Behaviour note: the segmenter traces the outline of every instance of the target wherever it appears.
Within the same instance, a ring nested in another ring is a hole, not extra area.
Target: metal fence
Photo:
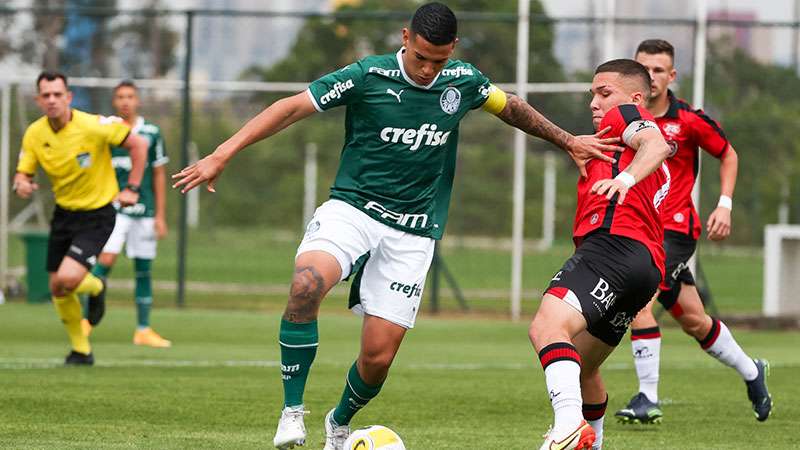
[[[351,8],[305,12],[83,8],[0,8],[0,19],[5,25],[0,34],[0,83],[3,87],[0,168],[0,287],[7,278],[9,218],[18,217],[27,204],[10,197],[7,190],[15,161],[9,154],[19,144],[24,127],[39,114],[32,103],[35,75],[43,67],[66,70],[76,91],[76,107],[110,114],[110,89],[122,78],[134,78],[142,89],[143,115],[163,128],[172,158],[171,173],[188,164],[193,144],[203,156],[265,106],[285,93],[301,91],[314,78],[369,53],[390,51],[400,46],[399,31],[408,22],[409,10],[380,11]],[[737,49],[765,66],[796,67],[798,21],[760,22],[748,16],[709,15],[706,1],[684,2],[685,16],[674,18],[620,17],[613,1],[604,1],[587,17],[551,17],[543,14],[540,2],[522,2],[506,12],[458,11],[461,38],[456,57],[472,62],[504,88],[528,97],[532,104],[566,128],[579,134],[592,131],[585,92],[594,66],[606,59],[631,56],[639,40],[662,36],[677,46],[676,66],[680,74],[678,90],[698,107],[704,105],[725,125],[724,98],[715,99],[704,70],[716,61],[705,58],[708,45]],[[542,143],[524,138],[488,115],[473,114],[463,125],[458,169],[448,236],[462,243],[465,235],[513,238],[512,315],[517,318],[522,291],[522,258],[525,238],[549,246],[555,240],[568,240],[574,205],[574,174],[567,160]],[[218,197],[199,196],[201,227],[264,227],[301,233],[305,198],[322,198],[333,177],[342,139],[341,114],[331,114],[296,125],[289,133],[256,146],[243,161],[234,163],[224,179]],[[747,230],[736,237],[738,244],[759,245],[763,224],[798,217],[791,202],[796,163],[789,161],[770,182],[752,187],[740,177],[740,190],[748,200],[737,207],[735,229]],[[179,236],[176,276],[179,302],[185,297],[187,224],[190,214],[187,198],[172,193],[170,219]],[[319,148],[313,197],[303,180],[304,150],[310,143]],[[703,167],[701,212],[714,202],[716,164]],[[755,150],[738,148],[744,159]],[[736,147],[737,135],[729,136]],[[264,207],[265,198],[274,206]]]

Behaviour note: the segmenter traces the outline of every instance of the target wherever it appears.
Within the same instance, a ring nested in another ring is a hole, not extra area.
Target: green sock
[[[356,363],[353,363],[348,373],[342,397],[333,414],[332,418],[337,425],[348,425],[354,415],[379,393],[382,387],[383,383],[376,386],[370,386],[364,382],[358,372]]]
[[[135,278],[135,300],[137,312],[137,327],[140,329],[150,327],[150,314],[152,303],[151,268],[152,260],[146,259],[134,258]]]
[[[281,320],[279,340],[281,352],[281,368],[284,391],[284,406],[297,406],[303,404],[303,396],[308,375],[317,351],[318,343],[318,330],[317,321],[306,323],[295,323]]]
[[[92,268],[91,273],[98,277],[102,279],[107,278],[111,270],[111,267],[104,265],[100,263],[96,263]]]

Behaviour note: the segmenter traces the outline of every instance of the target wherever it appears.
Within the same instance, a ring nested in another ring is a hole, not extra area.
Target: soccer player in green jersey
[[[291,448],[305,442],[303,391],[318,345],[317,319],[320,302],[335,283],[352,278],[350,303],[363,317],[361,352],[347,374],[342,400],[325,416],[326,450],[341,450],[352,416],[380,392],[405,333],[414,325],[436,240],[441,238],[445,228],[454,173],[460,120],[471,110],[483,109],[525,132],[546,139],[567,151],[582,170],[586,161],[594,157],[612,161],[601,150],[617,151],[616,140],[600,139],[601,135],[575,137],[554,125],[520,98],[500,91],[473,65],[450,58],[456,46],[457,20],[452,11],[442,3],[428,3],[416,10],[409,29],[402,29],[403,48],[393,54],[369,56],[314,81],[306,91],[273,103],[208,156],[173,176],[183,193],[207,181],[207,190],[214,192],[216,181],[230,158],[249,145],[272,135],[309,115],[346,105],[346,135],[339,168],[329,199],[316,210],[298,249],[288,303],[280,325],[279,339],[285,403],[273,443],[279,449]]]
[[[149,144],[147,161],[139,190],[139,201],[133,205],[117,208],[116,225],[91,273],[104,280],[108,276],[124,244],[128,258],[134,260],[135,276],[135,301],[137,312],[137,325],[133,340],[134,344],[160,348],[171,347],[171,342],[157,334],[150,326],[150,312],[152,303],[151,266],[156,254],[156,242],[168,234],[165,216],[166,200],[166,179],[165,164],[169,161],[165,151],[164,142],[159,127],[139,115],[140,101],[136,84],[126,80],[118,84],[113,91],[112,104],[116,112],[131,128],[133,133],[146,138]],[[131,160],[126,150],[114,147],[112,151],[112,164],[115,170],[118,184],[124,187],[127,183],[131,168]],[[105,310],[104,301],[106,296],[102,295],[91,299],[83,325],[84,331],[87,335],[99,322]]]

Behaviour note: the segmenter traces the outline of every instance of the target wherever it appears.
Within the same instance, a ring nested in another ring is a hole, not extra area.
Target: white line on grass
[[[280,367],[280,361],[270,360],[131,360],[105,359],[97,362],[94,366],[115,368],[126,367],[188,368],[261,367],[270,368]],[[457,370],[466,371],[489,370],[530,370],[538,368],[536,364],[514,363],[415,363],[404,364],[395,365],[395,369],[430,370]],[[63,358],[0,358],[0,370],[49,369],[63,367]],[[700,362],[684,362],[661,364],[666,369],[706,369],[725,368],[714,361]],[[632,363],[610,363],[603,366],[604,370],[618,371],[634,369]],[[771,368],[800,368],[800,362],[782,363],[778,361],[770,364]],[[345,364],[329,361],[319,361],[314,365],[349,367],[350,363]]]

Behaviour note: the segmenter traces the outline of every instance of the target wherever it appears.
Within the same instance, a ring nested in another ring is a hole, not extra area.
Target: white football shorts
[[[406,328],[412,328],[419,309],[427,273],[433,258],[435,241],[431,238],[411,234],[388,226],[377,221],[358,209],[340,200],[331,199],[322,204],[315,212],[307,227],[306,233],[297,251],[297,255],[310,251],[324,251],[337,258],[342,270],[342,281],[352,275],[351,295],[356,295],[360,303],[352,308],[358,314],[364,313],[382,318]]]
[[[105,245],[102,251],[105,253],[119,254],[124,244],[128,258],[154,259],[156,255],[157,240],[155,232],[155,219],[151,217],[133,217],[123,214],[116,214],[116,222],[111,235]]]

